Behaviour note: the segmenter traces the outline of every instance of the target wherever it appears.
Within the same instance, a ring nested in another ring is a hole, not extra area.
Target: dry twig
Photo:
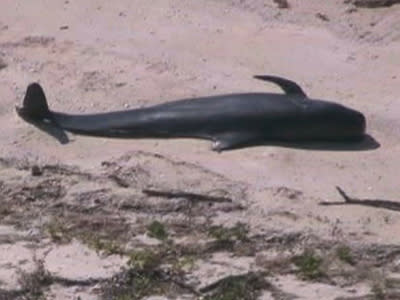
[[[318,204],[327,206],[330,205],[343,205],[347,204],[354,205],[361,205],[379,208],[382,208],[396,211],[400,211],[400,202],[392,201],[388,200],[372,199],[361,199],[353,198],[347,195],[340,187],[336,187],[336,188],[345,201],[346,202],[321,202]]]
[[[149,196],[161,197],[169,199],[174,198],[185,198],[191,201],[217,202],[218,203],[228,202],[231,203],[232,199],[225,197],[212,196],[208,195],[194,193],[172,190],[159,190],[147,189],[143,189],[142,192]]]

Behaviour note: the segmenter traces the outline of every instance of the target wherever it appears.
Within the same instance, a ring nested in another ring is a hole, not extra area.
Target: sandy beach
[[[159,0],[149,1],[3,0],[0,13],[0,191],[2,195],[0,209],[0,299],[337,299],[400,299],[400,188],[398,175],[400,167],[400,5],[370,8],[356,6],[354,1],[290,0],[286,1],[260,0]],[[364,112],[367,122],[367,132],[379,145],[371,149],[296,148],[266,145],[218,153],[211,151],[211,141],[191,139],[113,139],[68,134],[69,142],[62,145],[52,136],[18,117],[14,107],[21,105],[27,85],[37,81],[44,87],[51,110],[73,113],[91,113],[142,107],[178,99],[239,92],[281,92],[277,86],[252,79],[255,74],[279,75],[297,82],[311,98],[331,100]],[[380,202],[375,205],[320,205],[321,202],[344,202],[337,186],[352,198],[392,201],[389,208]]]

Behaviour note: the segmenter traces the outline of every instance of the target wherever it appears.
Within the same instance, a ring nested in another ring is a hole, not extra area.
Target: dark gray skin
[[[359,112],[336,103],[326,101],[309,99],[299,86],[290,80],[273,76],[255,76],[255,78],[276,83],[284,90],[286,94],[266,93],[253,93],[231,94],[180,100],[145,108],[96,114],[74,115],[50,111],[43,91],[38,83],[29,84],[22,108],[17,108],[18,115],[31,121],[49,123],[68,131],[86,135],[116,137],[147,138],[159,137],[166,138],[188,137],[214,140],[212,150],[221,151],[253,144],[257,144],[273,141],[291,142],[314,141],[344,141],[359,140],[364,137],[366,124],[364,116]]]

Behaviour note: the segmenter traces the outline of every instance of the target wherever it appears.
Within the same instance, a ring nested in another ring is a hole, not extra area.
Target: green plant
[[[161,262],[161,258],[159,254],[148,249],[145,250],[133,251],[129,253],[129,255],[128,266],[136,271],[140,271],[141,272],[146,271],[150,271],[158,267]]]
[[[209,228],[208,234],[212,237],[219,241],[230,241],[235,240],[244,241],[248,239],[247,235],[248,233],[248,228],[246,224],[238,222],[233,227],[229,227],[227,228],[220,225],[218,226],[213,226]]]
[[[53,242],[62,243],[66,243],[70,242],[72,238],[71,237],[66,226],[59,220],[54,218],[47,223],[46,223],[44,227]]]
[[[341,246],[337,248],[336,253],[338,257],[341,261],[345,262],[351,265],[354,265],[355,263],[354,259],[352,255],[351,250],[349,247],[345,246]]]
[[[158,221],[154,221],[149,225],[147,226],[148,234],[149,236],[160,240],[164,240],[168,238],[168,234],[164,224]]]
[[[124,252],[123,248],[118,242],[111,240],[107,240],[100,237],[100,236],[87,233],[85,235],[85,233],[80,235],[80,240],[86,244],[91,248],[106,255],[120,254],[124,254]]]
[[[302,254],[294,257],[293,260],[294,264],[298,267],[301,277],[305,279],[309,279],[311,280],[316,279],[323,276],[324,274],[322,270],[321,271],[321,266],[323,261],[322,258],[315,254],[314,251],[310,250],[305,250]]]

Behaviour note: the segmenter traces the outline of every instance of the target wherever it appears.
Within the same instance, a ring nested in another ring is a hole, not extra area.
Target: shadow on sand
[[[257,145],[256,144],[248,145],[249,146],[277,146],[281,147],[298,149],[307,150],[332,151],[365,151],[378,149],[381,144],[368,134],[365,134],[363,138],[359,140],[355,141],[344,140],[342,141],[313,141],[291,142],[285,142],[275,141],[261,143]]]

